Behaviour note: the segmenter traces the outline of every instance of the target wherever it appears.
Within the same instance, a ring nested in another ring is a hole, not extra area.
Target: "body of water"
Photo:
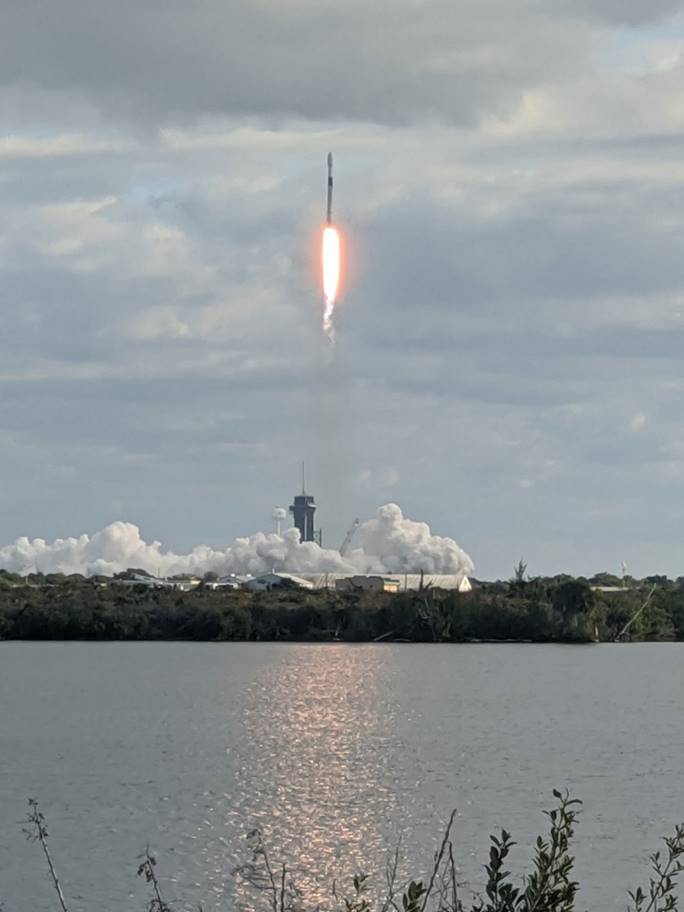
[[[169,899],[188,909],[203,903],[206,912],[233,908],[238,888],[230,870],[249,856],[244,834],[260,827],[275,861],[287,861],[309,896],[325,903],[332,880],[364,870],[382,884],[386,859],[399,842],[405,870],[418,875],[427,867],[451,808],[459,808],[454,842],[462,879],[477,884],[486,857],[488,834],[505,826],[517,840],[516,856],[523,862],[554,788],[568,788],[586,804],[577,831],[578,874],[584,886],[577,908],[624,909],[626,889],[647,878],[646,856],[684,815],[684,647],[677,644],[575,646],[519,645],[361,645],[118,643],[0,643],[0,900],[6,912],[46,912],[56,907],[39,848],[23,840],[20,824],[28,796],[38,798],[50,825],[50,845],[71,911],[100,908],[115,912],[144,909],[145,887],[135,876],[138,855],[148,843],[158,856],[158,871]]]

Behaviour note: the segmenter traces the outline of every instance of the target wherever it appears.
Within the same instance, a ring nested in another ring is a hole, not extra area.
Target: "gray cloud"
[[[297,3],[203,0],[190,6],[173,0],[162,8],[123,0],[117,4],[95,7],[84,0],[34,0],[24,5],[11,5],[4,13],[0,61],[0,82],[75,93],[96,107],[129,119],[152,118],[162,121],[205,114],[231,114],[277,118],[290,115],[321,119],[353,118],[375,122],[396,123],[441,117],[469,123],[483,110],[502,110],[515,101],[526,86],[543,83],[579,66],[586,53],[586,28],[573,18],[541,14],[539,5],[529,0],[489,3],[486,16],[476,0],[431,3],[430,8],[408,1]]]
[[[683,5],[681,0],[655,0],[646,4],[636,0],[561,0],[559,5],[568,12],[596,18],[607,22],[630,26],[637,26],[650,23],[656,23],[682,10]]]
[[[680,69],[667,63],[680,32],[662,35],[672,5],[655,6],[629,37],[654,67],[643,77],[618,70],[604,50],[637,15],[636,6],[516,3],[435,5],[406,4],[401,17],[379,5],[231,4],[170,5],[162,19],[126,2],[97,10],[75,2],[14,4],[0,39],[0,110],[13,131],[0,142],[0,542],[74,535],[121,519],[139,524],[145,537],[188,552],[200,540],[221,551],[233,537],[267,527],[273,504],[288,505],[304,455],[328,545],[338,544],[354,516],[370,516],[379,502],[397,499],[405,511],[462,543],[483,575],[507,573],[523,553],[535,571],[614,569],[624,557],[636,571],[679,570],[673,504],[684,480],[684,431],[680,420],[682,319],[679,189]],[[349,272],[338,309],[338,345],[334,353],[321,336],[315,243],[321,216],[323,158],[330,147],[337,151],[336,211],[346,236]]]

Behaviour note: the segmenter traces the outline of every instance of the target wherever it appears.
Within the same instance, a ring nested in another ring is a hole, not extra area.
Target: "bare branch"
[[[45,818],[40,810],[36,799],[28,799],[29,809],[28,817],[24,822],[28,826],[23,828],[28,840],[40,843],[47,862],[51,879],[59,900],[62,912],[68,912],[63,893],[47,844],[48,835]]]

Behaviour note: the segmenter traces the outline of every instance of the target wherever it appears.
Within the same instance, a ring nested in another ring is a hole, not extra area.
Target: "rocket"
[[[333,182],[332,170],[333,164],[333,160],[332,153],[328,153],[327,160],[328,177],[327,192],[327,224],[332,224],[332,204]]]
[[[332,206],[333,178],[332,174],[333,160],[332,153],[328,153],[327,158],[328,177],[326,223],[322,233],[321,242],[323,290],[325,303],[323,318],[323,328],[330,342],[334,344],[334,311],[340,276],[340,236],[332,221]]]

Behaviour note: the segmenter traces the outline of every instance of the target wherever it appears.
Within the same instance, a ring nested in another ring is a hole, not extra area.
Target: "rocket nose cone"
[[[327,160],[328,168],[332,169],[333,161],[332,153],[328,152]]]

